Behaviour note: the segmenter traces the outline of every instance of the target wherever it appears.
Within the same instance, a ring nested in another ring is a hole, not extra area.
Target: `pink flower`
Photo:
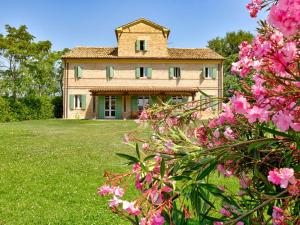
[[[239,182],[242,188],[245,189],[249,187],[249,186],[252,182],[252,180],[248,178],[245,174],[242,174],[242,175],[239,180]]]
[[[133,202],[123,201],[123,210],[127,211],[129,214],[137,216],[141,213],[141,210],[137,207],[135,207],[135,202]]]
[[[234,133],[230,127],[226,127],[224,132],[224,136],[228,139],[232,140],[236,138],[235,137]]]
[[[139,119],[140,120],[147,120],[148,119],[148,115],[146,111],[142,111],[140,116]]]
[[[158,214],[153,215],[150,220],[150,224],[153,225],[160,225],[164,224],[165,220],[164,217],[157,213]]]
[[[139,223],[139,225],[147,225],[147,220],[144,216],[143,219],[142,217]]]
[[[114,195],[117,196],[122,197],[124,194],[124,189],[119,187],[113,187]]]
[[[148,150],[150,146],[148,143],[143,143],[142,147],[144,151],[145,150]]]
[[[281,208],[274,206],[273,205],[272,219],[273,225],[282,225],[285,219],[284,216],[284,212]]]
[[[257,121],[258,119],[261,122],[268,121],[269,119],[269,112],[266,110],[262,108],[260,108],[256,106],[255,105],[252,109],[248,109],[245,116],[248,118],[249,123],[253,123]]]
[[[122,200],[118,199],[115,195],[113,198],[114,199],[109,200],[109,207],[112,208],[120,206],[118,205],[122,203]]]
[[[220,211],[221,214],[225,216],[230,217],[231,215],[231,213],[227,210],[224,208],[223,207]]]
[[[149,184],[153,183],[152,182],[152,175],[153,174],[149,173],[145,176],[145,181]]]
[[[298,0],[291,1],[287,0],[279,0],[277,4],[272,6],[270,12],[268,19],[268,22],[284,34],[284,36],[290,36],[296,34],[299,28],[300,22],[299,16],[300,4]]]
[[[240,221],[237,223],[235,224],[237,225],[244,225],[244,222]]]
[[[289,183],[294,184],[296,183],[296,180],[294,176],[294,170],[290,168],[282,168],[279,170],[281,175],[281,180],[280,187],[283,188],[287,188],[287,187]]]
[[[294,176],[294,170],[291,168],[282,168],[280,169],[274,169],[273,171],[269,171],[268,180],[271,182],[276,185],[280,185],[281,188],[287,188],[288,184],[295,184],[297,181],[295,177]]]
[[[282,49],[283,52],[285,56],[286,62],[290,63],[291,62],[297,57],[297,51],[298,53],[296,42],[292,41],[291,42],[287,42]]]
[[[135,163],[133,166],[133,167],[132,171],[135,172],[142,170],[141,169],[140,163]]]
[[[239,94],[237,94],[231,98],[231,102],[234,110],[235,110],[235,112],[242,114],[246,112],[246,111],[249,107],[249,103],[248,103],[246,98],[242,95],[238,93]]]
[[[104,185],[99,188],[98,189],[98,194],[102,196],[105,196],[109,194],[112,194],[114,190],[110,186]]]
[[[279,170],[274,169],[276,170],[270,171],[269,170],[268,180],[276,185],[280,185],[281,181],[281,176],[279,172],[277,171]]]
[[[214,131],[213,132],[213,136],[218,139],[220,137],[220,133],[218,129]]]
[[[217,225],[223,225],[223,222],[216,221],[212,224]]]
[[[272,120],[275,125],[282,131],[286,131],[288,130],[290,125],[292,122],[293,117],[285,110],[283,112],[282,110],[273,115]]]

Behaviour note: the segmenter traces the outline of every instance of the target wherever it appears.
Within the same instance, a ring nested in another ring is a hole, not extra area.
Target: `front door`
[[[116,114],[116,97],[114,96],[105,96],[105,118],[115,118]]]

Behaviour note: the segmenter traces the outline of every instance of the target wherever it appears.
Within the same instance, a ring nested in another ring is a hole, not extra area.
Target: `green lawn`
[[[89,224],[112,224],[117,225],[129,224],[116,216],[108,209],[107,198],[99,198],[96,188],[104,182],[103,176],[104,170],[119,172],[125,169],[124,160],[116,156],[115,152],[125,152],[134,154],[134,150],[122,143],[123,135],[129,131],[136,130],[137,126],[134,121],[93,121],[71,120],[46,120],[42,121],[29,121],[10,123],[0,123],[0,224],[24,225],[31,224]],[[223,184],[227,184],[233,190],[237,190],[238,184],[229,180],[223,180]],[[132,198],[134,194],[134,187],[127,193],[127,197]],[[219,184],[219,179],[215,176],[211,181]],[[142,130],[138,133],[147,133]]]
[[[123,168],[123,161],[116,156],[115,152],[131,152],[130,148],[122,143],[123,133],[137,128],[135,122],[131,121],[84,121],[74,120],[70,121],[57,120],[29,121],[0,124],[0,224],[86,224],[127,224],[109,211],[106,200],[97,195],[96,188],[104,181],[103,176],[104,170],[116,171],[120,172]]]

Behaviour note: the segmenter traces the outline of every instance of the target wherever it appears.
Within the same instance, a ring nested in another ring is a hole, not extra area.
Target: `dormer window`
[[[137,40],[136,43],[136,51],[147,51],[147,41],[145,40]]]

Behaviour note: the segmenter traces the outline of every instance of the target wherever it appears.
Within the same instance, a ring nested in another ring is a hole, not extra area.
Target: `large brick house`
[[[70,119],[78,118],[85,119],[115,119],[136,118],[141,111],[146,105],[155,103],[158,99],[178,102],[195,99],[207,100],[207,96],[201,95],[200,90],[213,97],[223,97],[223,70],[222,66],[223,58],[209,48],[168,48],[169,29],[146,19],[141,18],[115,29],[118,47],[76,47],[63,56],[64,68],[63,106],[64,110],[63,117]],[[215,104],[212,108],[216,110],[221,106]]]

